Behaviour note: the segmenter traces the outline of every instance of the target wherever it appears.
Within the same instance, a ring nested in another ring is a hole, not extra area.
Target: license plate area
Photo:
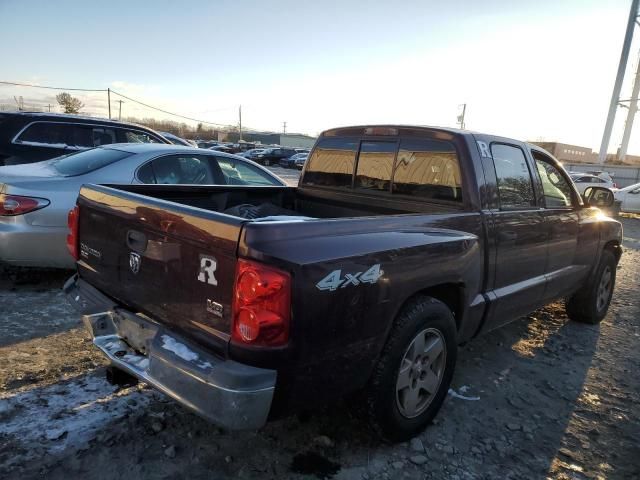
[[[145,355],[148,354],[150,345],[157,332],[158,328],[155,324],[148,320],[142,318],[138,315],[132,313],[125,310],[118,309],[113,317],[113,321],[116,328],[117,335],[123,339],[127,344],[135,350]]]

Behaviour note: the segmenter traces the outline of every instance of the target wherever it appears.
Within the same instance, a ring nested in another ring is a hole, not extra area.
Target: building
[[[556,142],[528,142],[545,149],[561,162],[577,163],[593,163],[598,161],[598,154],[594,152],[589,148],[575,145]]]
[[[295,148],[306,148],[310,149],[316,141],[316,137],[300,134],[289,134],[260,132],[243,132],[242,137],[243,141],[251,143],[260,143],[266,145],[278,145]],[[239,131],[227,131],[229,132],[219,131],[217,140],[227,142],[239,142]]]
[[[580,163],[589,163],[587,164],[599,163],[599,157],[597,152],[593,152],[590,148],[556,142],[529,141],[529,143],[539,146],[545,149],[561,162],[569,164]],[[640,156],[626,154],[624,164],[636,165],[640,165]],[[606,164],[619,164],[616,154],[608,154],[606,160]]]

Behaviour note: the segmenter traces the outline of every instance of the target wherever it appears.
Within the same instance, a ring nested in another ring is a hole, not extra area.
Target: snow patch
[[[459,399],[463,400],[472,401],[476,401],[480,400],[480,397],[476,396],[468,396],[462,395],[454,390],[455,389],[450,388],[448,391],[449,396]],[[469,387],[467,386],[463,386],[458,390],[462,393],[466,393],[468,391]]]
[[[161,339],[163,342],[162,347],[166,350],[171,351],[179,357],[185,360],[190,362],[198,360],[199,357],[198,354],[192,351],[185,345],[178,342],[173,338],[167,335],[162,335]]]
[[[4,464],[0,462],[0,470],[12,464],[29,460],[37,451],[53,454],[58,454],[70,448],[86,447],[87,443],[109,424],[133,410],[143,409],[155,398],[159,398],[157,393],[151,390],[143,390],[142,385],[120,390],[109,384],[103,376],[92,374],[54,385],[38,388],[12,395],[0,392],[0,410],[3,414],[3,420],[0,424],[0,437],[13,436],[24,448],[24,454],[18,447],[15,454],[8,458]]]

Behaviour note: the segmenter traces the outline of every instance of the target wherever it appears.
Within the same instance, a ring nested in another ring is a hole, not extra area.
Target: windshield
[[[61,174],[65,176],[75,176],[82,175],[97,170],[122,159],[132,155],[131,153],[113,149],[94,148],[79,152],[73,153],[50,160],[49,163]]]

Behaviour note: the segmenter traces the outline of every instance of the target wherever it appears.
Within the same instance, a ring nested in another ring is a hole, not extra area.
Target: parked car
[[[245,158],[252,159],[258,155],[264,153],[265,149],[263,148],[260,148],[256,149],[251,149],[240,154],[239,155]]]
[[[309,153],[300,153],[295,155],[295,167],[299,169],[303,168],[309,156]]]
[[[296,154],[295,150],[291,148],[280,147],[278,148],[271,148],[265,149],[265,151],[254,156],[250,158],[257,162],[266,166],[279,163],[281,159],[288,158]]]
[[[158,133],[143,126],[116,121],[75,115],[47,113],[11,112],[1,112],[0,117],[0,166],[38,162],[76,151],[116,143],[157,143],[166,144],[171,143]]]
[[[571,177],[577,188],[580,193],[584,193],[586,188],[595,186],[613,189],[615,188],[613,182],[597,176],[596,175],[580,173],[573,173]]]
[[[180,145],[190,147],[198,147],[198,145],[195,141],[182,138],[169,132],[160,132],[162,136],[168,140],[175,145]]]
[[[298,168],[302,169],[305,162],[308,157],[308,153],[298,153],[286,158],[282,158],[279,162],[280,166],[287,168]]]
[[[215,145],[208,148],[210,150],[223,152],[228,153],[233,153],[233,148],[227,145],[221,144],[217,145]]]
[[[82,151],[47,161],[25,165],[0,167],[0,262],[21,266],[72,268],[75,263],[64,245],[67,231],[67,213],[73,206],[81,186],[90,183],[220,184],[225,185],[283,185],[283,181],[264,168],[239,157],[223,153],[171,145],[151,144],[116,144]]]
[[[640,213],[640,182],[618,190],[614,193],[615,199],[621,202],[621,211],[625,212],[634,213]]]
[[[297,187],[176,186],[84,186],[70,215],[69,249],[78,260],[78,272],[63,287],[70,302],[79,309],[96,345],[111,362],[110,379],[140,378],[211,421],[229,428],[258,428],[271,418],[310,408],[362,390],[370,419],[386,438],[399,441],[415,436],[431,422],[445,399],[454,372],[458,345],[560,298],[567,298],[566,311],[572,320],[596,325],[605,317],[613,292],[622,239],[621,224],[589,205],[590,200],[606,208],[614,199],[610,190],[593,186],[583,200],[559,163],[541,148],[510,139],[451,129],[400,126],[343,127],[322,133],[311,154]]]

